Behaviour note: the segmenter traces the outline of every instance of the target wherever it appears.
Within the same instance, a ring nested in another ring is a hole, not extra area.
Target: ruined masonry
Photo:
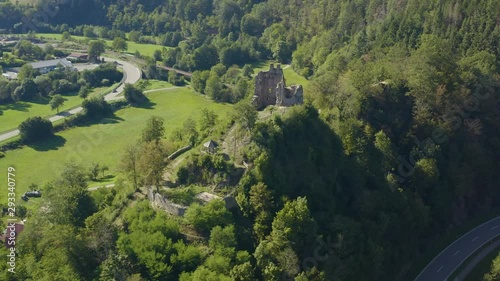
[[[171,214],[177,216],[184,216],[185,213],[188,207],[180,204],[177,204],[171,201],[165,196],[161,194],[156,192],[152,187],[147,187],[147,197],[153,207],[156,207],[162,209]],[[202,204],[207,203],[215,199],[222,199],[225,203],[225,207],[228,209],[238,208],[238,204],[235,199],[232,195],[228,195],[224,197],[220,197],[214,194],[203,192],[195,196]]]
[[[270,105],[283,106],[290,106],[303,103],[303,87],[300,85],[293,85],[287,88],[282,68],[279,63],[275,69],[274,64],[271,64],[269,71],[263,71],[259,72],[255,79],[255,91],[252,103],[259,111]]]

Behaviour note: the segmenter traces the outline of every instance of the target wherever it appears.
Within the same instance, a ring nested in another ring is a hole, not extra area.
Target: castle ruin
[[[283,106],[290,106],[303,103],[303,89],[301,85],[293,85],[287,88],[282,68],[279,63],[275,69],[274,64],[271,64],[269,71],[263,71],[259,72],[255,79],[255,91],[252,103],[259,111],[270,105]]]

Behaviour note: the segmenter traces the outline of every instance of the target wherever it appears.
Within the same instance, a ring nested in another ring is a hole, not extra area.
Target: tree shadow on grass
[[[134,107],[146,109],[154,109],[154,106],[156,106],[156,103],[149,101],[141,103],[137,104],[134,104]]]
[[[75,124],[77,128],[78,127],[90,127],[95,125],[99,125],[116,124],[122,121],[126,120],[114,114],[109,114],[109,115],[97,117],[89,119],[84,120]]]
[[[16,102],[10,104],[0,105],[0,111],[5,111],[10,110],[27,112],[32,106],[32,105],[26,102]]]
[[[103,182],[108,182],[110,180],[115,178],[116,177],[112,174],[108,174],[103,177],[99,177],[95,180],[92,181],[98,183]]]
[[[41,105],[48,105],[50,101],[50,99],[42,97],[39,97],[29,100],[29,102]]]
[[[124,121],[126,120],[122,118],[115,115],[111,116],[109,116],[102,119],[97,123],[102,124],[114,124],[118,123],[122,121]]]
[[[61,136],[57,135],[55,135],[40,141],[36,143],[31,143],[27,145],[37,151],[43,152],[44,151],[57,150],[61,147],[66,143],[66,139]]]

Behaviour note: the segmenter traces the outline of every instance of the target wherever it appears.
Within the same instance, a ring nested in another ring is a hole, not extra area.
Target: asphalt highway
[[[446,281],[461,264],[471,255],[487,243],[500,236],[500,217],[497,217],[475,228],[458,239],[451,244],[432,260],[417,277],[414,281]]]

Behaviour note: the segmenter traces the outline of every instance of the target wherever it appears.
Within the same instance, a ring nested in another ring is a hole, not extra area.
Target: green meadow
[[[0,133],[3,132],[9,131],[16,128],[23,121],[30,117],[38,116],[47,117],[56,115],[56,110],[51,110],[49,103],[50,99],[44,98],[40,98],[36,100],[28,102],[21,101],[10,104],[0,105]],[[67,100],[59,110],[62,111],[75,107],[76,107],[82,103],[82,99],[77,94],[63,97]]]
[[[195,93],[186,87],[172,90],[153,92],[148,95],[150,103],[141,107],[128,107],[115,112],[115,116],[111,118],[106,118],[95,124],[62,131],[50,139],[34,146],[25,146],[19,149],[5,152],[5,158],[0,158],[0,183],[6,184],[6,172],[8,167],[12,166],[16,168],[17,187],[16,191],[18,199],[26,191],[31,183],[42,184],[56,178],[67,162],[79,164],[88,167],[93,161],[109,167],[107,174],[114,175],[118,174],[117,167],[124,147],[129,144],[133,144],[139,137],[147,119],[153,115],[162,116],[165,120],[166,136],[174,129],[182,125],[185,120],[191,117],[197,121],[203,108],[208,108],[216,112],[222,119],[227,118],[227,113],[231,110],[231,105],[215,103],[203,96]],[[7,192],[0,192],[0,202],[5,202]]]
[[[127,41],[128,45],[128,49],[125,52],[133,54],[138,51],[143,55],[152,56],[156,50],[161,50],[164,48],[170,48],[168,47],[159,45],[151,44],[146,44],[138,43],[131,41]],[[41,33],[36,35],[37,37],[49,39],[60,40],[62,39],[62,34],[57,34]],[[87,37],[81,36],[72,36],[73,39],[86,41],[87,40],[93,40]],[[112,46],[112,40],[104,40],[109,48]]]
[[[51,99],[47,98],[39,98],[36,100],[28,102],[21,101],[10,104],[0,105],[0,133],[15,129],[19,124],[28,118],[36,116],[49,117],[57,114],[56,110],[51,110],[49,103]],[[83,99],[79,97],[75,92],[73,95],[67,95],[63,97],[67,100],[60,109],[60,112],[79,106],[82,103]],[[115,84],[110,87],[100,87],[94,89],[91,95],[101,95],[111,91],[110,90],[118,84]]]

